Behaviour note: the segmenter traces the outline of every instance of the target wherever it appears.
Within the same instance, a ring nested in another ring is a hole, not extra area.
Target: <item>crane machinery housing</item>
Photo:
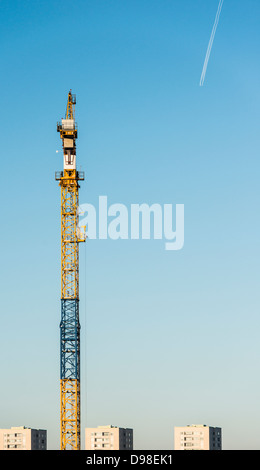
[[[61,188],[61,310],[60,333],[60,450],[80,450],[81,441],[80,436],[80,333],[79,308],[79,243],[85,241],[85,234],[78,228],[79,181],[84,179],[84,172],[78,172],[76,168],[76,150],[77,128],[75,121],[75,111],[76,97],[69,90],[66,111],[66,117],[56,124],[62,140],[63,150],[63,171],[55,172],[55,177]]]

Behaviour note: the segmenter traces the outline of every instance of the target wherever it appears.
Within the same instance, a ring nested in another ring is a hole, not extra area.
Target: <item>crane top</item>
[[[73,120],[74,120],[75,110],[76,99],[76,95],[71,93],[71,89],[68,94],[67,108],[66,111],[66,120],[70,119]]]
[[[75,112],[76,96],[72,94],[70,89],[68,96],[65,119],[61,119],[61,123],[57,123],[57,130],[60,134],[60,139],[61,137],[63,145],[64,163],[64,170],[76,170],[76,147],[77,131],[77,127],[75,121]]]
[[[68,138],[73,140],[73,147],[75,147],[75,139],[77,139],[77,126],[75,122],[75,113],[76,95],[72,94],[70,89],[68,96],[65,119],[61,119],[61,123],[57,123],[57,130],[60,134],[60,136],[64,144],[64,138]]]

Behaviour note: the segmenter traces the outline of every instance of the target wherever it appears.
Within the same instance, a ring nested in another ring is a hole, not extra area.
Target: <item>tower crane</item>
[[[79,181],[84,180],[84,173],[76,170],[76,150],[77,128],[75,120],[75,111],[76,97],[69,90],[65,118],[56,126],[62,140],[63,152],[63,171],[56,172],[55,177],[61,188],[61,310],[60,333],[60,450],[80,450],[81,441],[80,436],[80,333],[79,308],[79,242],[85,242],[86,236],[78,227]]]

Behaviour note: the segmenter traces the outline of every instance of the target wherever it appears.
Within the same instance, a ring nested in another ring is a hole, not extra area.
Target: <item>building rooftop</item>
[[[100,428],[117,428],[117,426],[109,425],[101,425],[96,427]]]

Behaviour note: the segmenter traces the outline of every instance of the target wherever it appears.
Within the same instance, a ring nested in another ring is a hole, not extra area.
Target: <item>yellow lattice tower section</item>
[[[77,131],[75,121],[75,109],[76,99],[69,91],[65,118],[56,126],[63,143],[63,151],[64,159],[63,172],[56,172],[56,179],[60,181],[61,191],[61,311],[60,334],[60,444],[61,450],[80,450],[80,333],[79,310],[79,243],[86,240],[78,226],[79,180],[84,180],[84,173],[76,171],[76,145]]]

